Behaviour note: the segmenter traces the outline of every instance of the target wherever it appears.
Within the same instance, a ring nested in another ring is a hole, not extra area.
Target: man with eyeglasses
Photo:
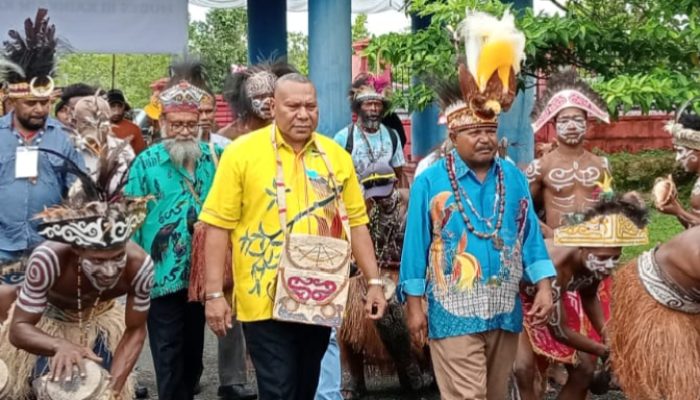
[[[186,76],[193,80],[192,72],[197,70],[194,63],[189,63],[193,68],[172,68],[183,73],[173,77],[159,96],[162,109],[160,123],[163,140],[140,153],[131,168],[125,192],[132,196],[152,196],[145,221],[133,239],[152,256],[154,264],[154,286],[151,292],[152,305],[148,318],[149,341],[154,362],[159,398],[192,400],[194,389],[201,373],[205,318],[202,303],[188,302],[188,292],[193,228],[212,183],[216,169],[214,159],[210,146],[198,139],[200,102],[205,92],[182,78]]]

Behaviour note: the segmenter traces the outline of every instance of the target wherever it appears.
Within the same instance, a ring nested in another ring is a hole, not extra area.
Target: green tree
[[[354,42],[363,39],[369,38],[370,34],[367,28],[367,14],[361,13],[356,16],[353,24],[352,25],[352,41]]]
[[[170,55],[150,55],[138,54],[126,55],[120,54],[114,55],[114,81],[112,81],[113,54],[69,54],[61,57],[58,64],[57,84],[63,86],[80,82],[89,84],[107,90],[113,87],[123,90],[132,107],[139,108],[148,103],[151,95],[150,84],[157,79],[167,75],[167,69],[170,62]]]
[[[293,65],[304,75],[308,75],[308,38],[305,34],[298,32],[288,32],[288,60]]]
[[[546,77],[561,66],[572,65],[585,75],[608,102],[609,108],[614,115],[637,107],[646,113],[652,110],[671,110],[684,100],[700,94],[700,72],[700,4],[695,0],[681,0],[670,2],[661,2],[653,0],[569,0],[565,6],[554,0],[550,0],[562,9],[563,15],[536,14],[530,9],[524,11],[516,22],[527,38],[526,51],[527,58],[523,68],[523,76]],[[454,63],[456,52],[448,33],[448,27],[455,27],[464,16],[464,9],[475,9],[501,15],[507,7],[498,0],[453,0],[438,2],[427,0],[412,0],[409,12],[432,16],[431,26],[415,34],[387,34],[374,39],[367,51],[370,56],[379,53],[382,60],[412,70],[415,75],[442,75],[455,73]],[[397,102],[412,109],[421,109],[432,101],[432,94],[425,86],[419,84],[397,94]]]
[[[205,21],[195,21],[190,24],[189,31],[189,44],[190,52],[200,56],[205,64],[211,89],[219,93],[230,70],[230,64],[247,64],[247,16],[245,8],[233,8],[231,9],[212,9],[207,12]]]

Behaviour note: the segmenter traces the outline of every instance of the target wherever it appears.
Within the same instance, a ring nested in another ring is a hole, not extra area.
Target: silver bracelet
[[[223,292],[219,291],[220,292],[215,292],[210,294],[206,294],[205,297],[205,302],[208,301],[223,297],[225,296]]]
[[[384,281],[380,278],[371,278],[373,279],[369,279],[367,282],[369,286],[377,286],[384,287]]]

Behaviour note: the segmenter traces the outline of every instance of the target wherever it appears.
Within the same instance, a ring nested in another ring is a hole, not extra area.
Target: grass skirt
[[[9,342],[9,321],[0,328],[0,358],[7,364],[8,370],[12,371],[9,384],[8,398],[15,400],[27,400],[33,398],[30,379],[39,356],[27,352],[16,348]],[[124,316],[124,307],[115,301],[100,303],[95,311],[87,333],[87,343],[94,343],[100,334],[109,350],[114,355],[125,329]],[[65,339],[76,344],[80,343],[81,331],[74,315],[61,312],[53,307],[46,311],[36,327],[48,335]],[[132,373],[121,392],[122,399],[133,399],[135,384]],[[7,320],[11,321],[14,310],[14,305]],[[83,329],[87,329],[87,324],[83,322]]]
[[[616,274],[614,279],[612,305],[612,316],[609,326],[611,345],[611,359],[614,372],[622,389],[630,400],[685,400],[698,399],[700,387],[700,315],[683,313],[663,306],[650,296],[640,281],[637,266],[637,260],[629,263]]]
[[[343,343],[347,344],[357,353],[363,354],[366,362],[378,367],[382,370],[388,372],[393,372],[393,361],[387,351],[376,328],[374,321],[366,317],[364,308],[365,304],[364,297],[367,290],[364,276],[357,276],[350,279],[349,288],[349,293],[345,317],[341,326],[338,332],[338,340]]]

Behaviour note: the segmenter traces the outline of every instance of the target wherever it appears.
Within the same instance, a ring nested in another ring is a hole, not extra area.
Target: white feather
[[[520,65],[525,58],[525,35],[516,28],[514,17],[508,9],[500,20],[492,15],[480,11],[467,10],[467,16],[458,27],[459,38],[464,41],[468,69],[472,75],[476,77],[478,63],[482,48],[484,44],[494,40],[507,40],[512,43],[515,51],[515,62],[513,66],[516,74],[520,71]]]
[[[9,60],[2,56],[0,56],[0,83],[4,82],[11,71],[13,71],[23,77],[25,76],[24,70],[17,64]]]

